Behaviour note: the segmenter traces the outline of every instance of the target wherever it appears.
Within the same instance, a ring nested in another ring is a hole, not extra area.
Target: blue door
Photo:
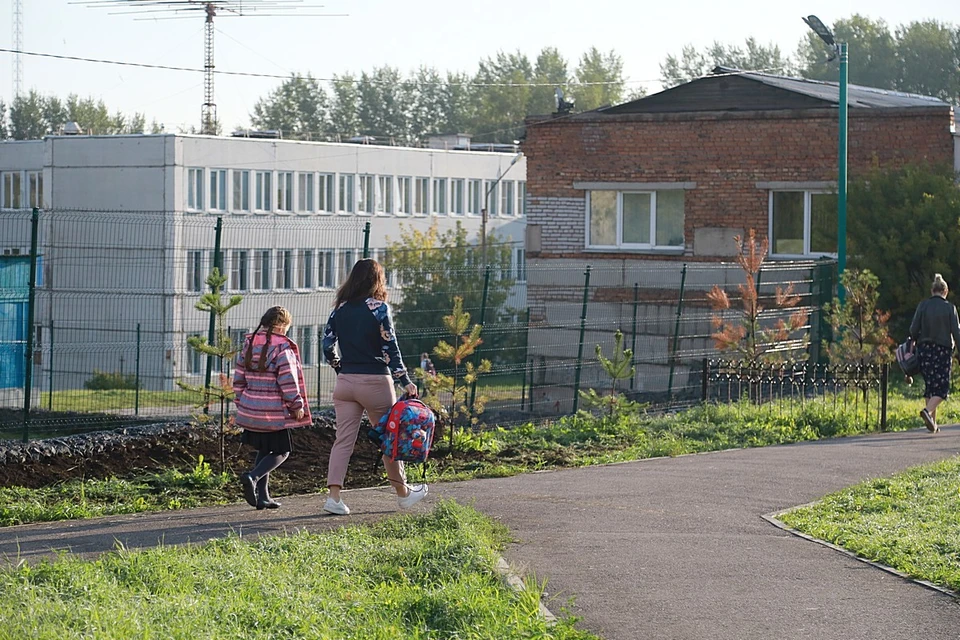
[[[0,388],[20,388],[24,385],[28,298],[29,292],[29,276],[30,258],[25,256],[0,256]]]

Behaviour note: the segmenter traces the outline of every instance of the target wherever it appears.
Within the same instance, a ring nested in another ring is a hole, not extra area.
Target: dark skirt
[[[284,429],[279,431],[263,432],[255,431],[244,429],[241,436],[241,442],[249,445],[256,449],[258,452],[279,454],[292,452],[293,450],[290,429]]]
[[[947,399],[950,386],[952,348],[933,343],[922,343],[917,345],[917,349],[920,365],[920,370],[925,382],[924,398],[937,397]]]

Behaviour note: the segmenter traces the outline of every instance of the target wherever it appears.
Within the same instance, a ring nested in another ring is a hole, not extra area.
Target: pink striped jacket
[[[262,372],[259,367],[261,350],[266,341],[266,332],[262,330],[254,334],[248,334],[238,355],[233,382],[237,412],[236,425],[252,431],[267,432],[312,425],[312,420],[306,394],[306,387],[298,346],[284,335],[272,334],[266,357],[266,366]],[[244,365],[245,354],[252,338],[253,344],[252,362],[248,370]],[[302,407],[305,415],[299,421],[291,414]]]

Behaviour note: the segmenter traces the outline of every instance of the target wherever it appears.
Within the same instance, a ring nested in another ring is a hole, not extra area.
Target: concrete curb
[[[794,529],[782,522],[779,517],[795,509],[813,505],[815,502],[797,506],[760,516],[764,520],[776,527],[790,534],[829,548],[853,559],[896,576],[902,579],[919,585],[950,597],[960,604],[960,593],[924,580],[915,578],[887,565],[864,558],[851,551],[822,539],[817,538]]]
[[[510,566],[502,556],[498,557],[496,568],[505,584],[516,592],[522,592],[526,588],[521,577],[514,572]],[[545,605],[542,601],[539,604],[540,613],[548,625],[552,625],[556,623],[556,617]]]

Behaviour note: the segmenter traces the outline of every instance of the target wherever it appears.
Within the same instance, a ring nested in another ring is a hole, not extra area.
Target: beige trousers
[[[375,425],[391,408],[396,401],[396,392],[392,378],[388,375],[350,374],[340,374],[337,378],[333,394],[337,428],[336,438],[331,450],[328,469],[327,486],[338,486],[342,488],[349,461],[352,455],[358,435],[362,416],[365,410],[371,423]],[[390,480],[395,487],[402,486],[405,482],[403,463],[391,460],[384,455],[383,460]]]

